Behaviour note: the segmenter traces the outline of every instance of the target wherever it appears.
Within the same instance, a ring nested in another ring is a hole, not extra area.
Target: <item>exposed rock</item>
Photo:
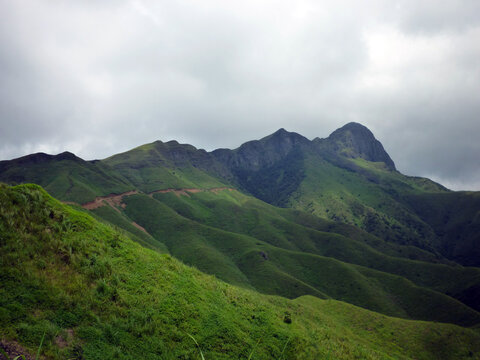
[[[243,144],[238,148],[234,150],[224,149],[219,149],[212,152],[212,155],[225,165],[233,170],[241,170],[256,171],[262,168],[271,166],[281,160],[297,147],[303,145],[307,146],[310,142],[308,139],[294,132],[289,132],[282,128],[270,135],[259,140],[250,141]]]
[[[352,158],[362,158],[369,161],[376,162],[384,162],[389,170],[395,170],[395,166],[393,161],[383,147],[383,145],[376,139],[371,131],[366,127],[357,123],[351,122],[333,132],[325,141],[329,148],[340,155]]]

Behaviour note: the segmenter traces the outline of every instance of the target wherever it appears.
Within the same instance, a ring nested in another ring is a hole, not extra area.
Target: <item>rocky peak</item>
[[[376,162],[384,162],[389,170],[395,170],[395,166],[393,161],[383,147],[383,145],[376,139],[371,131],[366,127],[358,123],[352,122],[334,131],[326,140],[332,150],[341,155],[352,158],[362,158],[369,161]]]
[[[63,152],[53,157],[57,160],[64,160],[79,161],[83,161],[82,159],[78,157],[74,154],[68,151]]]
[[[289,132],[284,129],[285,128],[281,128],[272,134],[257,141],[267,146],[279,147],[284,150],[289,151],[293,147],[299,144],[304,144],[309,143],[309,140],[303,136],[297,133],[293,132]]]
[[[213,151],[212,154],[219,160],[228,166],[237,169],[251,170],[256,171],[266,166],[270,166],[283,158],[293,150],[298,147],[310,142],[308,139],[299,134],[293,132],[289,132],[282,128],[274,133],[259,140],[250,141],[243,144],[238,148],[234,150],[220,149]]]

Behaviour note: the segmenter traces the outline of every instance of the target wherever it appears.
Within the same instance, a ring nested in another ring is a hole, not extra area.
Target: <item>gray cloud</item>
[[[382,142],[403,173],[428,176],[453,188],[480,189],[479,141],[480,125],[480,7],[477,1],[391,1],[372,0],[365,2],[345,1],[246,1],[235,3],[215,0],[197,1],[126,1],[79,2],[55,1],[51,2],[0,0],[0,158],[7,159],[38,151],[54,153],[70,150],[87,159],[105,157],[150,141],[175,139],[209,150],[221,147],[236,147],[245,141],[264,136],[281,127],[301,133],[310,138],[328,136],[331,131],[350,121],[360,122],[369,127]]]
[[[475,27],[479,25],[480,2],[473,0],[442,0],[441,2],[434,0],[424,0],[420,1],[410,0],[404,0],[398,2],[395,8],[400,25],[404,31],[408,31],[429,34],[434,34],[443,31],[462,31],[470,27]]]

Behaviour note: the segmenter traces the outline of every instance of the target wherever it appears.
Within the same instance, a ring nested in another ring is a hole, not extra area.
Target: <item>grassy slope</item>
[[[373,163],[359,158],[344,160],[340,163],[326,161],[310,150],[303,153],[293,152],[279,163],[255,173],[245,175],[244,184],[250,192],[275,204],[286,205],[311,212],[317,216],[354,225],[388,241],[410,247],[410,253],[419,253],[412,246],[439,253],[462,264],[478,266],[478,221],[473,220],[478,209],[478,201],[474,194],[449,193],[442,187],[426,179],[405,176],[397,172],[386,171],[382,163]],[[51,172],[59,175],[42,184],[56,196],[66,200],[84,200],[111,192],[118,193],[135,187],[147,192],[167,188],[211,188],[228,184],[229,172],[201,150],[174,142],[154,142],[94,164],[84,163],[81,170],[72,170],[62,162]],[[452,214],[453,207],[459,210]]]
[[[109,206],[104,206],[90,211],[97,219],[105,221],[105,220],[109,223],[118,227],[117,232],[121,229],[127,232],[129,237],[142,245],[147,247],[158,251],[162,253],[169,253],[165,245],[154,238],[149,234],[136,227],[132,224],[131,220],[126,217],[125,214],[115,210]]]
[[[139,189],[145,192],[150,192],[161,189],[172,188],[209,188],[225,186],[226,182],[218,178],[220,169],[216,169],[219,165],[215,163],[202,151],[197,149],[190,145],[184,145],[173,142],[163,143],[158,141],[153,143],[144,145],[124,153],[115,155],[102,161],[105,164],[112,167],[119,173],[125,177]]]
[[[449,193],[418,194],[406,197],[405,202],[427,223],[433,228],[438,238],[438,242],[436,245],[445,255],[463,264],[470,266],[480,266],[480,192],[453,192]]]
[[[199,342],[206,359],[246,359],[253,350],[253,359],[279,358],[302,359],[335,358],[385,359],[389,358],[444,359],[479,358],[480,336],[477,332],[452,325],[395,319],[357,308],[341,302],[304,297],[291,301],[277,297],[270,297],[228,285],[180,263],[168,255],[162,255],[136,244],[110,227],[99,223],[87,215],[57,202],[36,186],[6,187],[0,189],[1,243],[0,329],[3,339],[18,341],[32,351],[37,347],[44,332],[46,337],[42,352],[50,358],[122,359],[197,358],[198,351],[187,333],[192,334]],[[67,340],[64,349],[55,344],[60,336]]]
[[[306,253],[308,260],[314,254],[408,278],[414,284],[450,295],[477,309],[480,307],[480,288],[477,270],[427,264],[396,259],[400,257],[431,261],[441,261],[429,252],[410,246],[400,246],[386,243],[374,237],[359,235],[339,223],[333,229],[331,224],[318,226],[318,222],[309,229],[296,222],[298,218],[306,219],[305,215],[294,216],[292,212],[279,217],[279,210],[253,204],[248,208],[231,206],[237,201],[246,201],[232,196],[224,201],[216,201],[206,198],[194,205],[168,203],[168,196],[175,198],[173,194],[159,195],[155,197],[191,221],[185,227],[183,218],[176,229],[168,225],[149,236],[134,228],[129,217],[107,208],[95,210],[96,214],[128,231],[138,242],[165,252],[165,237],[176,256],[210,273],[218,274],[231,283],[292,297],[307,293],[319,296],[332,296],[349,301],[354,298],[357,304],[379,310],[383,309],[390,314],[411,314],[404,308],[414,306],[415,302],[397,304],[391,300],[381,299],[382,304],[371,304],[369,292],[365,292],[366,299],[355,298],[354,293],[343,296],[342,291],[347,288],[345,280],[326,291],[315,283],[315,277],[304,275],[302,266],[285,267],[277,262],[274,266],[263,264],[260,271],[244,276],[260,252],[279,250]],[[145,192],[167,187],[217,187],[225,183],[216,179],[222,170],[201,151],[185,144],[156,142],[113,157],[101,162],[88,163],[78,159],[60,159],[46,168],[37,164],[28,169],[28,176],[44,181],[48,189],[64,199],[82,201],[97,195],[129,189],[139,185]],[[305,160],[307,175],[302,183],[301,196],[295,198],[300,209],[309,195],[311,203],[306,207],[316,213],[323,206],[326,214],[335,213],[334,219],[342,219],[392,239],[400,235],[406,242],[423,246],[431,250],[433,246],[422,241],[417,243],[418,235],[431,232],[426,220],[415,216],[407,205],[397,201],[395,194],[404,192],[416,195],[424,190],[439,191],[432,183],[404,177],[400,174],[388,172],[372,163],[357,159],[355,165],[369,171],[369,176],[363,176],[313,156],[307,156]],[[133,218],[156,222],[164,208],[156,206],[159,213],[144,215],[141,203]],[[276,191],[291,191],[290,187],[284,188],[281,181],[288,175],[279,167]],[[215,240],[224,237],[235,246],[226,250],[223,243]],[[176,233],[183,235],[183,242],[174,241]],[[241,243],[242,261],[235,253]],[[268,177],[261,179],[264,188],[269,186]],[[269,276],[280,280],[276,284],[269,282]],[[338,233],[343,236],[326,234],[324,230]],[[160,221],[152,227],[159,228]]]
[[[380,164],[369,162],[362,159],[352,159],[346,168],[355,169],[356,180],[348,180],[349,176],[345,173],[339,177],[339,172],[331,179],[340,179],[340,186],[333,191],[333,197],[344,192],[340,203],[347,204],[347,209],[342,209],[339,214],[347,214],[343,221],[353,223],[373,233],[398,242],[405,242],[431,249],[456,262],[468,266],[480,266],[479,240],[480,226],[480,192],[453,192],[427,179],[405,176],[397,172],[385,171]],[[321,167],[314,162],[311,169],[315,173],[305,183],[317,181]],[[374,210],[367,217],[365,211],[354,212],[363,206],[369,207]],[[308,196],[308,190],[303,192],[303,196]],[[333,181],[329,189],[335,189]],[[348,198],[356,193],[356,199]],[[319,214],[317,206],[315,212]]]
[[[146,228],[150,234],[167,246],[171,254],[183,261],[233,284],[256,289],[265,293],[276,294],[292,298],[306,294],[339,299],[391,315],[472,324],[479,322],[479,314],[457,301],[436,291],[458,293],[480,281],[478,269],[469,269],[389,257],[360,242],[337,235],[303,228],[284,219],[276,213],[277,209],[234,191],[224,191],[218,194],[206,193],[193,194],[189,197],[178,197],[172,194],[157,194],[152,198],[145,195],[136,195],[125,198],[127,216]],[[365,266],[407,277],[408,281],[398,276],[366,270]],[[429,297],[435,303],[436,314],[422,300]],[[335,257],[357,263],[357,267],[335,259]],[[392,284],[409,291],[396,293]]]
[[[403,255],[413,258],[420,254],[418,247],[431,253],[439,253],[464,265],[479,266],[478,241],[478,197],[473,193],[453,193],[427,179],[407,177],[397,172],[387,171],[381,163],[370,162],[362,159],[330,158],[328,154],[313,148],[298,148],[270,167],[263,168],[256,172],[240,172],[235,175],[204,151],[172,141],[167,143],[157,141],[98,162],[86,162],[68,153],[51,156],[36,154],[6,162],[0,162],[0,180],[10,183],[34,182],[41,185],[61,200],[82,203],[92,200],[97,196],[119,193],[136,188],[146,192],[168,188],[208,188],[224,186],[231,182],[236,181],[251,193],[271,203],[303,210],[323,218],[354,225],[385,240],[411,247]],[[459,210],[452,214],[453,207]]]
[[[248,235],[280,248],[331,257],[347,262],[402,276],[421,286],[426,286],[444,293],[456,294],[461,292],[472,285],[480,283],[480,270],[440,264],[434,264],[400,258],[404,256],[399,250],[410,251],[399,246],[394,248],[389,244],[365,234],[367,241],[352,239],[349,234],[335,233],[335,229],[329,229],[324,222],[319,221],[324,225],[320,229],[303,226],[296,221],[302,214],[286,209],[279,209],[235,191],[224,191],[218,194],[208,193],[193,194],[189,197],[183,196],[179,197],[172,194],[156,194],[154,197],[170,207],[182,216],[209,226],[237,233]],[[426,254],[426,260],[432,260]],[[423,254],[416,254],[420,259]]]
[[[369,171],[365,170],[365,175],[347,168],[336,166],[318,156],[310,154],[305,160],[306,176],[296,192],[291,195],[289,206],[306,211],[320,217],[354,225],[386,240],[405,245],[413,245],[431,251],[435,248],[432,243],[435,235],[430,227],[426,224],[414,213],[397,199],[397,195],[421,191],[420,187],[411,180],[398,173],[393,173],[375,168],[375,163],[363,162],[370,165]]]
[[[64,201],[71,201],[82,203],[94,200],[96,196],[102,196],[114,193],[121,193],[132,189],[134,187],[124,178],[107,165],[97,162],[87,162],[70,154],[66,156],[62,154],[55,156],[49,156],[34,154],[29,156],[7,162],[3,162],[0,167],[0,181],[8,183],[18,183],[29,182],[38,184],[42,186],[54,196]]]

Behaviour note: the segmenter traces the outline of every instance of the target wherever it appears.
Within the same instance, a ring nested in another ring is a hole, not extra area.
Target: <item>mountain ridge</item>
[[[445,217],[450,206],[457,206],[460,194],[453,192],[451,197],[440,195],[449,191],[429,179],[405,176],[396,170],[394,163],[382,145],[366,127],[357,123],[349,123],[335,131],[327,138],[310,140],[299,134],[281,129],[258,140],[249,141],[234,149],[218,149],[208,152],[188,144],[181,144],[174,140],[163,142],[159,140],[101,160],[85,161],[69,153],[54,155],[39,154],[30,156],[44,160],[20,165],[18,159],[0,162],[0,180],[9,183],[33,182],[41,185],[61,200],[87,203],[98,197],[135,190],[148,194],[163,189],[175,189],[232,187],[272,205],[304,211],[321,218],[355,226],[389,242],[418,248],[471,266],[480,266],[480,260],[476,259],[476,244],[480,241],[476,235],[477,223],[475,217],[476,197],[472,194],[461,197],[465,210],[461,218]],[[468,229],[457,240],[453,232],[464,222]],[[442,225],[438,219],[447,219],[451,224]],[[429,208],[416,205],[425,202],[432,204]],[[434,217],[425,212],[436,210]],[[453,251],[452,240],[456,245]]]

